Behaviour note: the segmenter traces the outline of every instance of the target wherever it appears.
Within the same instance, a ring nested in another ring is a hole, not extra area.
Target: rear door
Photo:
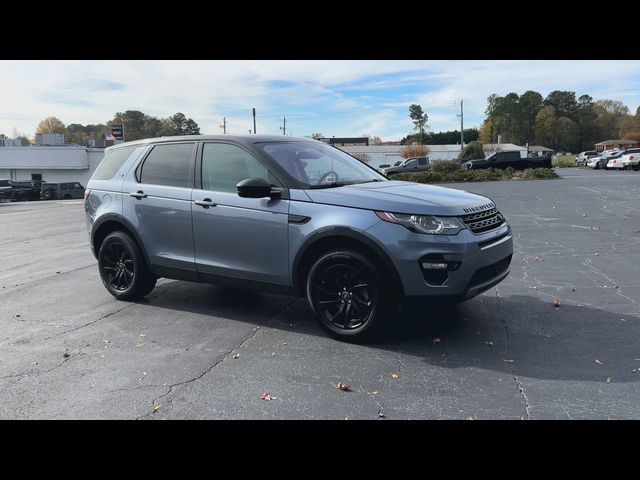
[[[167,269],[178,269],[183,272],[194,272],[194,253],[191,214],[191,194],[194,175],[196,142],[173,142],[154,145],[135,169],[131,169],[125,178],[122,188],[123,196],[123,214],[127,220],[132,222],[143,243],[152,265]]]
[[[289,202],[287,198],[274,199],[266,198],[244,198],[237,195],[236,188],[237,183],[248,178],[262,178],[275,186],[284,187],[263,162],[251,152],[238,145],[221,142],[205,142],[202,147],[202,155],[198,162],[200,182],[193,191],[193,227],[197,270],[204,279],[214,280],[218,276],[285,285],[290,285],[288,253],[288,222]]]
[[[428,161],[427,157],[419,157],[418,160],[418,170],[422,171],[427,170],[428,166]]]

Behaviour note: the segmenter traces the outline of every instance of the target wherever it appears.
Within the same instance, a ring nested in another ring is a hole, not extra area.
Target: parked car
[[[640,169],[640,148],[633,148],[625,151],[621,158],[622,158],[622,162],[625,169],[630,168],[636,171]]]
[[[587,166],[594,169],[606,169],[608,161],[612,156],[616,155],[621,152],[618,150],[608,150],[596,157],[592,157],[587,161]]]
[[[537,168],[541,167],[550,168],[552,167],[551,155],[539,157],[523,157],[520,151],[504,151],[492,154],[484,159],[471,160],[462,164],[462,168],[469,169],[480,169],[493,168],[504,169],[510,167],[518,170],[522,170],[530,168]]]
[[[582,151],[576,158],[576,163],[577,165],[586,166],[587,163],[589,159],[600,155],[595,151]]]
[[[47,182],[42,184],[41,189],[41,198],[45,200],[62,199],[81,199],[84,195],[84,188],[79,182],[67,182],[53,183]]]
[[[106,154],[88,184],[84,202],[91,248],[98,261],[98,270],[105,288],[117,299],[130,300],[150,294],[159,277],[261,289],[305,297],[320,325],[334,337],[352,339],[369,337],[394,318],[397,305],[405,296],[423,298],[444,297],[456,302],[471,298],[501,282],[509,273],[514,246],[510,227],[491,199],[456,189],[390,180],[357,159],[322,142],[304,138],[258,135],[199,135],[139,140],[106,148]],[[324,172],[314,181],[310,181],[310,172]]]
[[[623,168],[621,156],[626,152],[622,150],[619,150],[614,153],[607,155],[603,161],[605,166],[604,168],[608,170],[613,169],[618,169],[622,170]]]
[[[37,200],[39,197],[39,192],[33,185],[32,181],[16,181],[8,179],[0,180],[0,198],[14,201],[25,200]]]
[[[425,156],[421,156],[419,157],[412,157],[407,159],[403,161],[396,162],[396,165],[382,169],[381,172],[385,175],[389,175],[399,173],[406,173],[424,171],[428,170],[430,165],[429,157]]]

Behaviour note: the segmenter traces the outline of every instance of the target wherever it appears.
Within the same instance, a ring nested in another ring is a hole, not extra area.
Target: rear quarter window
[[[112,150],[107,153],[94,173],[92,180],[110,180],[122,166],[136,148],[136,146],[132,146],[130,147],[123,147]]]

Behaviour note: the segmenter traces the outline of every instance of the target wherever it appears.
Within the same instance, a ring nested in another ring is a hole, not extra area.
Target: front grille
[[[499,276],[508,269],[513,255],[510,255],[497,262],[479,269],[475,272],[470,281],[469,286],[471,288],[489,281]]]
[[[474,233],[483,233],[499,227],[504,223],[504,218],[495,207],[485,211],[459,217],[462,222]]]

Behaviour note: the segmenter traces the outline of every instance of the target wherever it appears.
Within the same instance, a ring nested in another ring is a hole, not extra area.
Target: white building
[[[76,181],[85,185],[104,156],[104,148],[88,148],[75,145],[63,145],[59,146],[13,147],[0,147],[0,179],[10,179],[18,181],[31,180],[41,180],[49,182],[67,182]]]

